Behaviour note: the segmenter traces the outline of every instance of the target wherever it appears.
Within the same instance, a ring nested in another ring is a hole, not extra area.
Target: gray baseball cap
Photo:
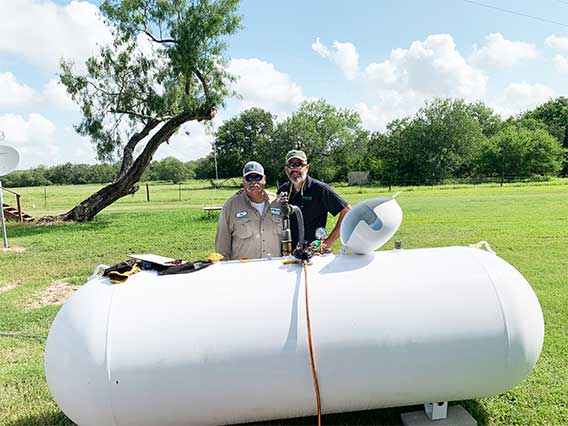
[[[243,169],[243,177],[244,177],[250,174],[258,174],[262,176],[265,176],[264,170],[263,166],[259,163],[255,161],[251,161],[247,163],[246,163]]]

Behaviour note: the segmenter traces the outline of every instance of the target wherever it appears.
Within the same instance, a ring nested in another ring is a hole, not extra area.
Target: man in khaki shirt
[[[218,222],[215,246],[216,251],[224,256],[226,260],[230,260],[246,258],[263,258],[269,255],[276,257],[280,255],[280,239],[282,228],[282,219],[278,205],[275,201],[275,196],[269,194],[265,191],[266,179],[263,166],[257,162],[251,161],[246,164],[243,169],[243,184],[244,190],[231,197],[224,205]]]

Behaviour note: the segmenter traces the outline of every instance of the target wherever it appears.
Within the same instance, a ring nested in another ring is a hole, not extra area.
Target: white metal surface
[[[349,211],[342,222],[340,232],[340,237],[343,244],[357,254],[367,254],[383,246],[396,232],[401,224],[403,215],[400,207],[394,198],[389,198],[379,197],[362,201]]]
[[[6,175],[16,169],[19,163],[19,154],[17,150],[9,146],[5,145],[0,145],[0,177]]]
[[[316,408],[307,345],[301,265],[283,265],[281,259],[221,263],[191,274],[159,277],[151,272],[139,272],[122,284],[111,285],[106,279],[95,278],[78,290],[59,312],[50,331],[45,352],[45,370],[51,394],[65,413],[79,425],[107,424],[122,425],[217,425],[315,414]],[[525,378],[538,359],[543,341],[544,328],[541,308],[532,289],[519,272],[501,258],[476,248],[450,247],[444,248],[377,252],[366,255],[328,256],[314,258],[308,272],[312,329],[324,413],[339,412],[484,397],[504,392]]]

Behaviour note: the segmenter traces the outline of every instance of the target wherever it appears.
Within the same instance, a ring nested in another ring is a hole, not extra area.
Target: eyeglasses
[[[257,182],[262,180],[263,176],[262,175],[254,174],[250,174],[244,177],[247,182],[257,181]]]
[[[305,166],[306,165],[305,163],[297,162],[291,162],[287,164],[287,167],[291,169],[297,168],[301,168]]]

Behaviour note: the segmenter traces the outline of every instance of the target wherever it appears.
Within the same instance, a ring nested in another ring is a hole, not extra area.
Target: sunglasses
[[[245,175],[245,180],[248,182],[256,181],[257,182],[262,180],[263,176],[256,174],[250,174],[246,176]]]
[[[300,162],[291,162],[287,164],[287,167],[291,169],[297,168],[301,168],[305,166],[307,164]]]

